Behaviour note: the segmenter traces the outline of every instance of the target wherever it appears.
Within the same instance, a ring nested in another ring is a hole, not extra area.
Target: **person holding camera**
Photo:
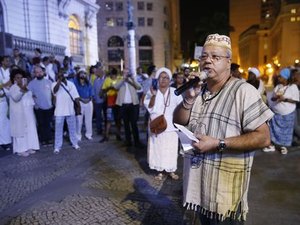
[[[176,180],[180,177],[174,172],[177,170],[178,144],[178,136],[176,132],[176,129],[173,124],[173,112],[175,108],[182,100],[182,96],[176,96],[174,93],[175,88],[169,86],[172,78],[172,72],[167,68],[163,67],[158,69],[153,80],[152,86],[145,96],[144,104],[150,115],[150,122],[149,126],[150,128],[148,142],[148,162],[151,169],[158,171],[157,175],[155,177],[156,180],[162,180],[164,176],[163,172],[166,171],[172,179]],[[155,127],[151,130],[151,123],[156,119],[163,115],[166,127],[158,133]]]
[[[123,69],[123,79],[118,82],[115,86],[118,91],[118,96],[116,102],[121,108],[121,114],[124,122],[125,138],[126,146],[129,147],[132,145],[131,136],[132,133],[135,147],[142,148],[143,146],[140,141],[139,132],[138,128],[137,123],[139,116],[139,100],[137,90],[141,90],[141,86],[127,69]]]
[[[26,76],[25,71],[20,69],[16,69],[11,71],[11,80],[13,84],[9,90],[10,102],[10,119],[11,135],[13,139],[13,152],[18,154],[20,156],[26,157],[31,154],[35,153],[35,151],[40,149],[35,120],[34,109],[34,102],[32,93],[27,87],[27,80]]]
[[[51,88],[52,82],[45,78],[45,73],[40,65],[36,65],[33,67],[33,71],[35,78],[28,83],[28,89],[32,92],[35,103],[34,109],[36,117],[40,141],[42,146],[52,145],[53,141],[52,140],[51,124],[53,119],[53,114],[52,93]]]
[[[141,86],[136,80],[129,72],[128,69],[123,69],[123,79],[116,83],[115,87],[118,91],[118,95],[116,101],[116,105],[119,105],[121,108],[121,114],[123,119],[124,125],[126,146],[129,147],[132,145],[132,141],[131,134],[133,135],[134,143],[135,147],[143,147],[140,141],[138,128],[137,124],[139,113],[139,100],[137,90],[141,90]]]
[[[62,71],[59,72],[57,82],[53,82],[51,88],[52,92],[55,97],[55,109],[54,113],[55,119],[55,134],[54,153],[57,154],[60,152],[63,142],[63,129],[64,121],[66,120],[68,127],[70,140],[74,149],[79,150],[80,148],[78,144],[78,139],[76,133],[76,119],[74,107],[75,101],[77,101],[77,104],[80,105],[79,100],[79,95],[76,87],[73,82],[67,80],[65,76],[63,75]]]
[[[110,72],[109,76],[105,78],[104,82],[102,86],[102,94],[106,96],[106,100],[107,105],[106,110],[107,120],[103,137],[99,142],[102,143],[109,141],[110,131],[111,125],[113,121],[115,122],[116,130],[116,138],[119,142],[120,141],[122,140],[120,135],[121,133],[121,126],[120,111],[120,107],[116,104],[116,100],[118,95],[118,91],[115,87],[115,85],[118,81],[122,79],[118,74],[117,68],[113,68]]]
[[[93,109],[93,105],[92,100],[94,95],[93,90],[93,88],[90,82],[87,77],[86,71],[84,69],[80,69],[76,76],[75,80],[74,78],[74,83],[79,94],[80,98],[81,114],[76,116],[76,127],[77,137],[79,141],[81,141],[82,135],[82,131],[83,119],[84,121],[86,131],[85,132],[85,136],[88,140],[92,140],[92,133],[93,135],[92,127]]]

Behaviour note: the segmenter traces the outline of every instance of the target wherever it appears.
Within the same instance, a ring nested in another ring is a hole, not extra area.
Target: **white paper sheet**
[[[174,125],[180,130],[178,131],[177,131],[179,138],[181,142],[182,147],[185,152],[190,150],[193,149],[192,143],[193,141],[198,142],[200,141],[193,135],[193,133],[183,126],[179,124],[174,123]]]

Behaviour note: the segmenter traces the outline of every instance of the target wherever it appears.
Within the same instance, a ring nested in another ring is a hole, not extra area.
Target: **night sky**
[[[214,12],[224,12],[228,15],[229,4],[229,0],[180,0],[181,27],[181,47],[185,55],[189,51],[188,46],[190,45],[194,45],[196,37],[195,36],[195,29],[201,20],[206,17],[211,17]]]

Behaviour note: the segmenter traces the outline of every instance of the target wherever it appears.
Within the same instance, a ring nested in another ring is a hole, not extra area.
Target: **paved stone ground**
[[[98,143],[99,136],[92,141],[82,140],[80,151],[73,150],[66,142],[60,154],[54,156],[52,147],[43,148],[37,153],[26,158],[19,157],[2,151],[0,161],[0,224],[48,224],[63,225],[68,224],[72,225],[91,224],[137,224],[170,225],[191,224],[191,212],[185,213],[182,207],[182,180],[175,181],[167,178],[160,182],[153,180],[153,172],[149,170],[146,161],[146,150],[141,150],[135,155],[129,152],[120,142],[112,141],[102,144]],[[299,176],[300,172],[300,151],[296,148],[291,148],[288,155],[282,156],[278,152],[270,153],[257,152],[254,162],[253,175],[251,180],[249,197],[250,211],[246,225],[300,225],[300,196],[299,192],[300,182]],[[182,160],[179,156],[179,174],[181,178]]]

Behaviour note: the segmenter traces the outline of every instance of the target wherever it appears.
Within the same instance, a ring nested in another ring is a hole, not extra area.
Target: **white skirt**
[[[172,132],[164,132],[156,136],[155,134],[151,134],[149,137],[148,142],[148,160],[149,166],[150,168],[158,171],[175,172],[177,168],[178,146],[178,136],[176,132],[174,131],[170,131]]]
[[[24,152],[28,150],[40,150],[39,143],[37,132],[36,123],[34,114],[33,109],[32,107],[24,107],[24,108],[25,114],[24,112],[25,117],[24,119],[26,122],[26,124],[23,136],[13,137],[13,152],[16,153],[20,153]]]

